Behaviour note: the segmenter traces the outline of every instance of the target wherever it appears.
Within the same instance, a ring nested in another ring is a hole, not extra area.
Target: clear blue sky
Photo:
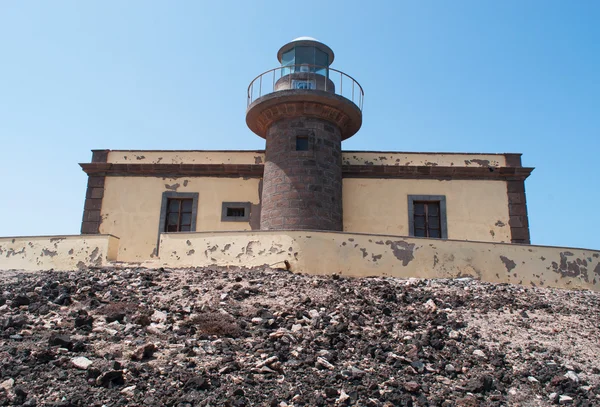
[[[79,233],[87,177],[76,163],[90,161],[92,149],[263,149],[264,141],[251,133],[245,125],[246,87],[257,74],[277,66],[276,53],[280,46],[297,36],[314,36],[329,45],[337,55],[333,66],[355,77],[365,89],[364,123],[360,132],[342,146],[348,150],[444,151],[455,152],[523,152],[523,165],[537,167],[526,183],[532,243],[600,249],[600,140],[600,1],[541,1],[300,1],[56,1],[0,1],[0,178],[3,183],[0,202],[0,236]]]

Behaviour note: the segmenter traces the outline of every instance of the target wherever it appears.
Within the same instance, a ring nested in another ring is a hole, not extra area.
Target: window
[[[409,224],[409,232],[410,236],[436,238],[447,238],[446,200],[445,196],[425,195],[408,195]]]
[[[414,204],[414,236],[421,237],[441,238],[441,234],[440,213],[439,202],[420,202],[416,201]]]
[[[172,232],[190,232],[196,230],[196,223],[198,199],[198,193],[180,193],[167,191],[163,192],[161,210],[159,224],[159,233]]]
[[[192,199],[169,198],[167,205],[167,213],[164,231],[167,232],[186,232],[191,230],[192,207],[193,203]]]
[[[222,209],[221,222],[248,222],[250,218],[250,214],[251,202],[222,202]]]
[[[308,151],[309,149],[309,141],[308,136],[296,136],[296,151]]]

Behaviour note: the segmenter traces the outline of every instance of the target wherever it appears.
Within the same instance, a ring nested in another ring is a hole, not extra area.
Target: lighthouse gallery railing
[[[281,66],[267,71],[257,76],[250,84],[248,88],[248,106],[262,96],[279,91],[299,88],[293,86],[298,82],[303,82],[302,89],[312,90],[314,89],[334,93],[351,101],[362,111],[364,98],[364,91],[360,84],[352,77],[338,70],[332,68],[307,64]]]

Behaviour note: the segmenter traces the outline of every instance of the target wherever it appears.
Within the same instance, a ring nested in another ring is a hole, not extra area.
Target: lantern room
[[[310,72],[320,74],[324,76],[328,76],[328,68],[334,60],[334,53],[328,46],[311,37],[299,37],[279,49],[277,56],[279,61],[283,67],[289,67],[285,70],[286,74],[300,72]]]

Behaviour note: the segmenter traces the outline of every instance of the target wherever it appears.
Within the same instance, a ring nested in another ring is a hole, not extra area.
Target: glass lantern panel
[[[282,66],[286,66],[294,64],[294,48],[290,49],[292,50],[286,52],[282,54]]]
[[[326,67],[328,67],[328,54],[316,48],[315,53],[315,63],[318,67],[316,69],[316,73],[320,74],[324,76],[328,76]]]
[[[296,65],[308,64],[310,66],[305,68],[301,66],[296,66],[296,71],[302,71],[307,68],[310,72],[314,71],[314,67],[311,65],[315,65],[315,47],[299,46],[295,47],[296,51],[296,55],[295,62]]]
[[[282,60],[281,62],[282,66],[287,66],[294,65],[295,61],[295,50],[293,47],[291,50],[286,52],[282,54]],[[289,68],[283,68],[281,74],[282,76],[289,75],[292,71],[293,73],[293,67]]]

